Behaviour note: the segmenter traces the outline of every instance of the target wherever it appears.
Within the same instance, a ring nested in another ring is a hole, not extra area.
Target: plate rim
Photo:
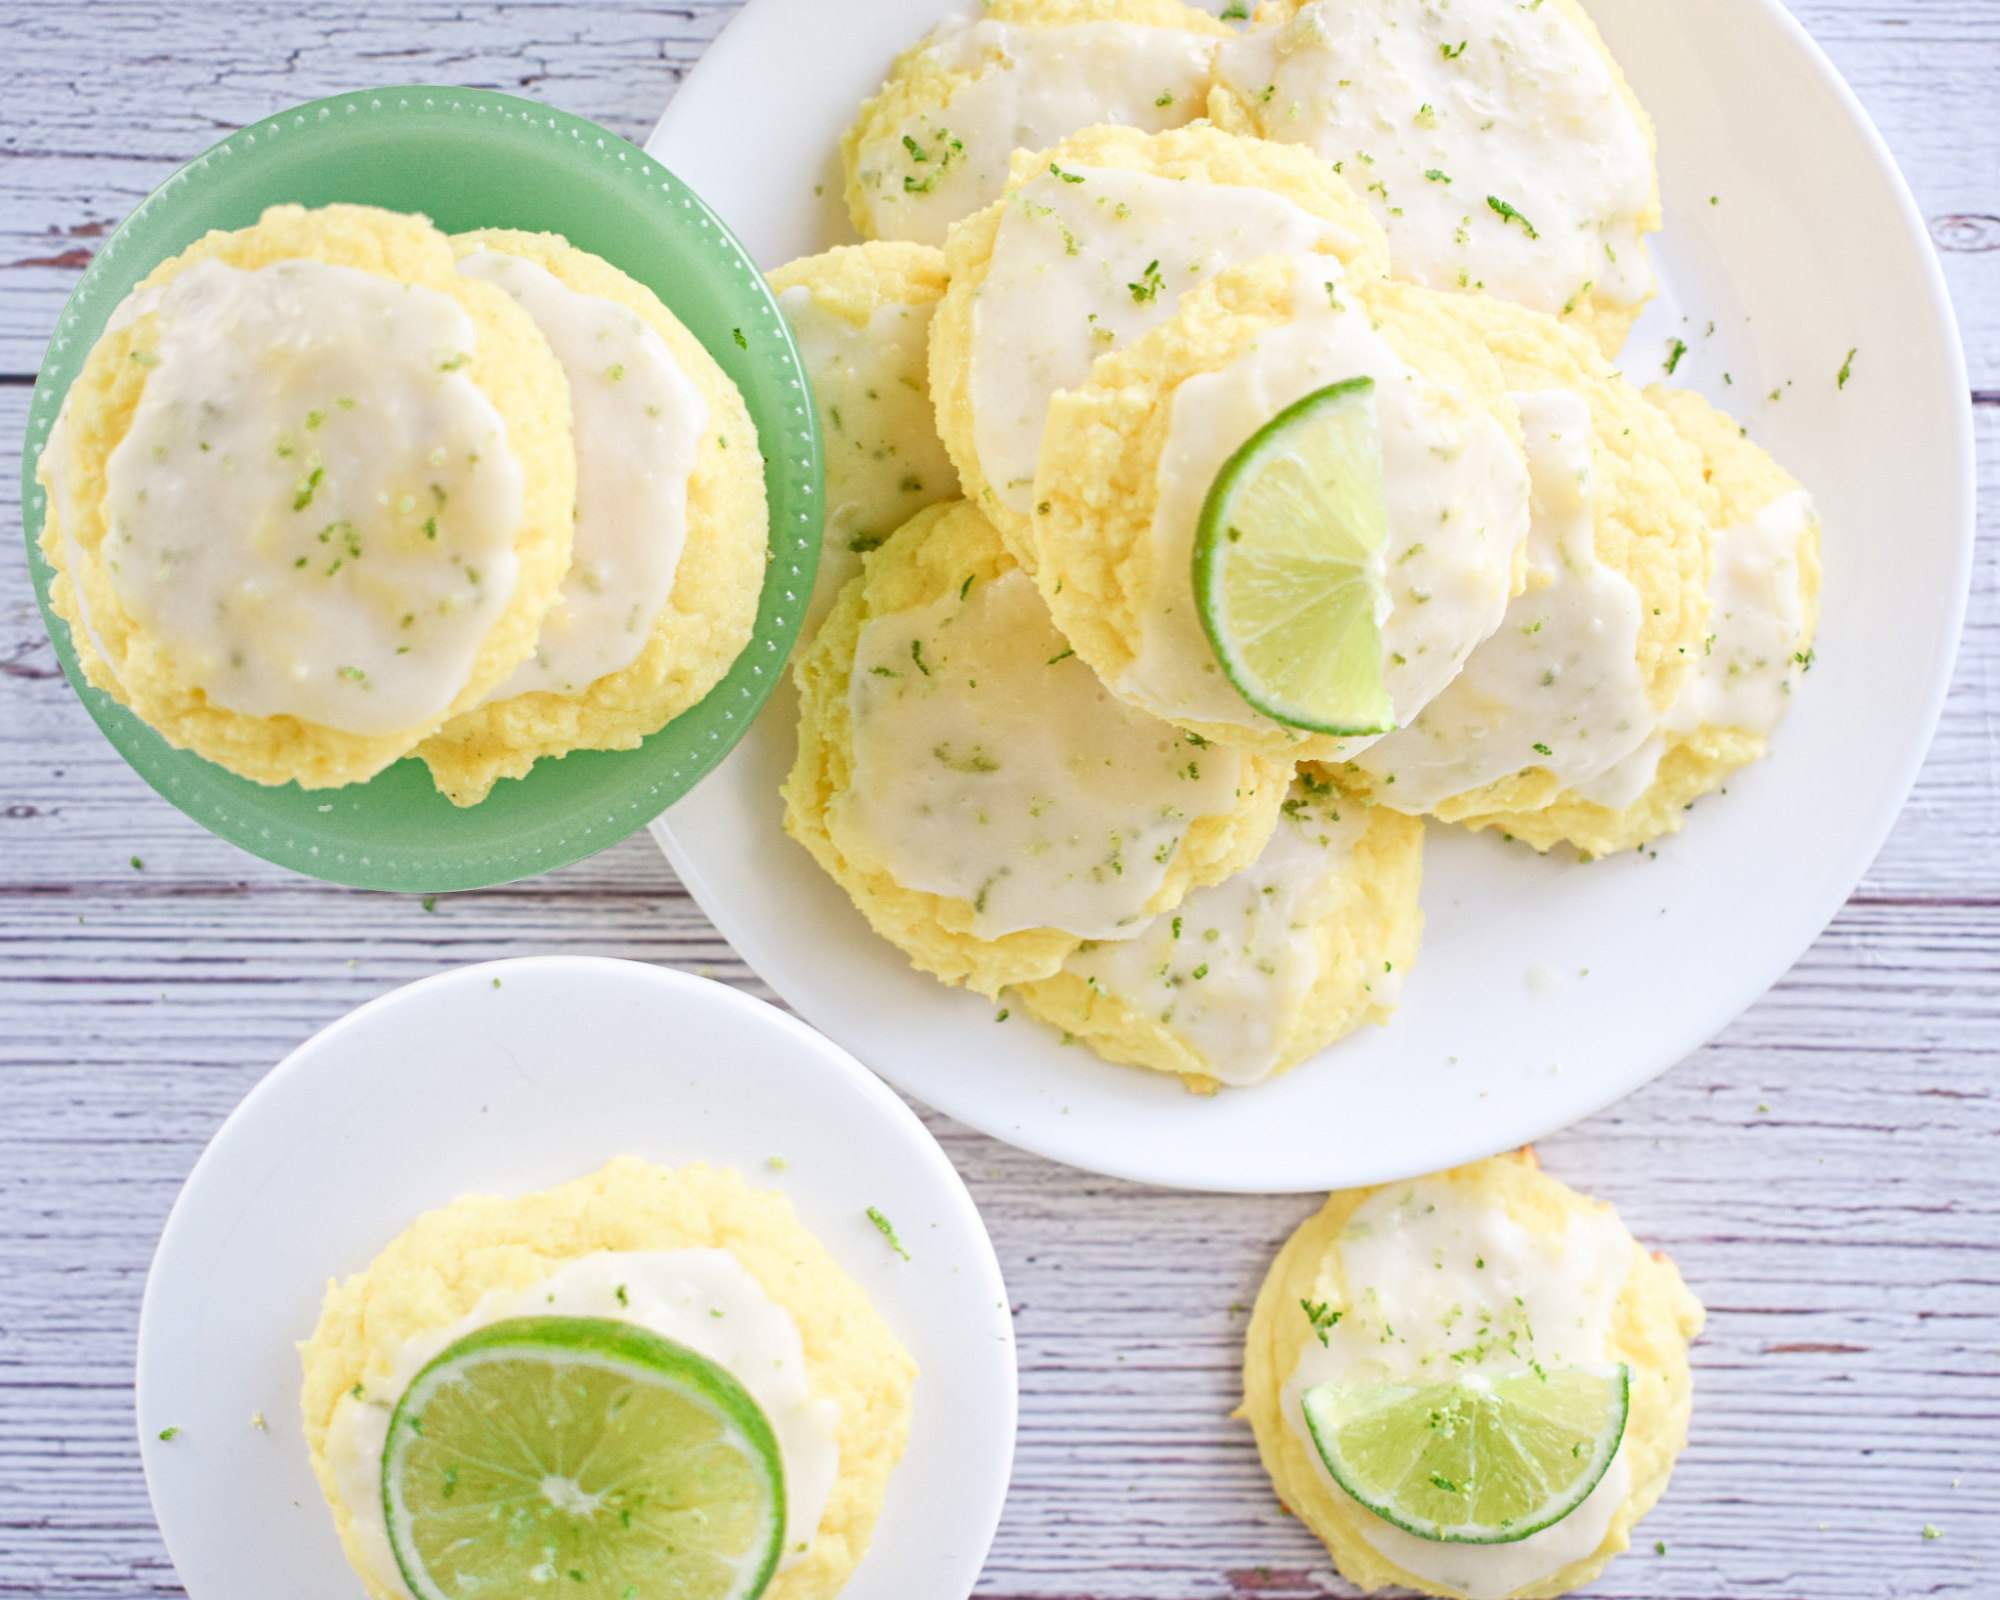
[[[967,1522],[979,1552],[967,1580],[968,1594],[994,1541],[1009,1490],[1019,1425],[1019,1354],[1011,1332],[1011,1298],[983,1215],[946,1151],[902,1097],[837,1043],[783,1010],[735,988],[672,968],[624,958],[565,954],[502,958],[452,967],[389,990],[342,1014],[296,1045],[241,1098],[214,1131],[178,1190],[155,1246],[142,1294],[133,1358],[133,1422],[149,1503],[171,1560],[175,1541],[154,1480],[162,1460],[148,1445],[164,1352],[162,1262],[186,1257],[198,1184],[212,1161],[229,1162],[232,1145],[252,1132],[266,1105],[303,1073],[329,1070],[319,1060],[337,1061],[348,1037],[380,1024],[383,1015],[423,1004],[441,989],[480,987],[480,980],[530,972],[557,976],[586,973],[659,993],[668,1011],[691,1004],[734,1015],[745,1027],[766,1029],[787,1042],[799,1070],[830,1074],[888,1129],[964,1225],[982,1290],[993,1294],[1010,1325],[1004,1348],[1005,1383],[991,1391],[1001,1414],[989,1502]],[[800,1219],[817,1238],[821,1225]],[[907,1451],[894,1471],[906,1471]]]

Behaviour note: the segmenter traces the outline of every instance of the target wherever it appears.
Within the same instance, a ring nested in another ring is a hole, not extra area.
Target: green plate
[[[753,261],[713,212],[652,157],[592,123],[514,96],[438,86],[360,92],[312,102],[234,134],[169,177],[105,242],[65,307],[39,373],[23,450],[23,517],[35,587],[61,666],[93,718],[126,760],[157,792],[217,835],[263,858],[318,878],[364,888],[424,892],[489,887],[555,868],[605,848],[656,816],[714,767],[743,733],[782,673],[812,588],[821,531],[821,460],[813,407],[790,332]],[[771,518],[771,556],[753,638],[726,677],[701,701],[631,752],[580,752],[539,763],[524,780],[502,780],[483,804],[460,810],[436,792],[422,763],[406,758],[365,784],[320,791],[258,786],[166,741],[82,678],[65,624],[48,609],[50,570],[37,549],[45,502],[34,465],[69,387],[115,306],[147,272],[209,230],[250,226],[269,204],[338,201],[425,213],[448,233],[489,226],[557,232],[651,287],[737,383],[761,434]]]

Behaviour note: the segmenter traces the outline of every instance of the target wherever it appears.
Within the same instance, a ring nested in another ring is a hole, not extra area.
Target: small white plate
[[[844,1600],[952,1599],[970,1593],[992,1539],[1009,1481],[1016,1413],[1016,1365],[1005,1288],[984,1227],[952,1165],[906,1105],[841,1050],[774,1008],[709,981],[635,963],[563,957],[480,964],[421,981],[366,1005],[303,1044],[250,1094],[218,1132],[175,1203],[148,1279],[140,1324],[136,1408],[151,1501],[182,1584],[199,1600],[361,1600],[364,1589],[343,1558],[301,1435],[297,1342],[312,1334],[327,1280],[359,1271],[414,1218],[463,1194],[533,1192],[589,1173],[620,1153],[670,1165],[706,1162],[788,1193],[802,1221],[866,1293],[919,1364],[909,1448],[891,1481],[872,1549],[843,1593]],[[864,1213],[873,1205],[892,1221],[912,1260],[897,1258]]]
[[[1653,382],[1673,338],[1690,347],[1673,379],[1727,407],[1816,494],[1824,521],[1825,594],[1817,662],[1769,760],[1737,776],[1657,852],[1586,865],[1433,825],[1427,843],[1425,943],[1390,1026],[1366,1030],[1275,1083],[1199,1101],[1170,1079],[1104,1064],[1019,1015],[996,1027],[992,1006],[912,972],[781,830],[777,788],[792,760],[795,701],[779,693],[728,761],[654,826],[676,869],[727,939],[794,1008],[900,1087],[978,1129],[1060,1160],[1163,1185],[1259,1191],[1340,1187],[1434,1170],[1542,1136],[1619,1098],[1706,1042],[1785,972],[1838,910],[1878,851],[1923,761],[1951,673],[1972,563],[1973,463],[1968,389],[1950,305],[1919,215],[1885,147],[1832,67],[1776,0],[1586,0],[1659,129],[1666,230],[1649,245],[1663,288],[1625,349],[1628,376]],[[847,240],[835,141],[896,54],[942,16],[952,0],[751,0],[681,90],[648,147],[717,209],[765,267]],[[1857,351],[1845,390],[1835,383],[1850,348]]]

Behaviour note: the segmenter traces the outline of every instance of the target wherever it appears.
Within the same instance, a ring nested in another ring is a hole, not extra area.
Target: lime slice
[[[779,1560],[786,1513],[782,1469],[775,1437],[757,1403],[726,1370],[672,1339],[608,1319],[533,1317],[492,1323],[452,1345],[420,1372],[396,1407],[383,1457],[383,1493],[390,1540],[406,1583],[419,1600],[514,1600],[559,1594],[565,1600],[750,1600],[763,1592]]]
[[[1395,725],[1393,707],[1384,689],[1378,615],[1386,595],[1383,550],[1387,534],[1382,461],[1370,378],[1362,377],[1323,387],[1278,413],[1228,459],[1208,492],[1196,533],[1192,581],[1202,624],[1230,682],[1253,707],[1282,724],[1346,737],[1390,731]]]
[[[1417,1537],[1444,1542],[1494,1544],[1516,1542],[1562,1519],[1583,1502],[1605,1474],[1622,1438],[1628,1411],[1629,1370],[1623,1364],[1536,1369],[1493,1379],[1471,1373],[1456,1383],[1430,1387],[1328,1383],[1306,1391],[1301,1402],[1318,1451],[1335,1481],[1370,1511]]]

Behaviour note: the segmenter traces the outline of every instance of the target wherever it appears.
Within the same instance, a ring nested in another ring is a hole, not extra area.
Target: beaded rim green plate
[[[428,892],[495,886],[564,865],[607,847],[656,816],[710,771],[739,740],[782,673],[812,589],[821,532],[821,460],[814,412],[793,340],[756,264],[713,212],[655,159],[593,123],[514,96],[440,86],[363,91],[311,102],[239,131],[187,164],[147,197],[103,245],[63,310],[38,377],[23,448],[23,520],[35,590],[62,668],[93,718],[127,762],[161,795],[215,834],[260,857],[323,880],[381,890]],[[584,751],[538,763],[525,779],[501,781],[483,804],[460,810],[435,791],[423,763],[405,758],[365,784],[327,790],[259,786],[165,740],[82,678],[66,625],[48,609],[51,570],[38,549],[45,499],[34,466],[71,383],[115,306],[152,267],[210,230],[247,227],[272,203],[322,205],[339,200],[423,213],[448,233],[490,226],[557,232],[651,287],[738,384],[761,436],[771,517],[771,555],[752,641],[708,696],[631,751]]]

